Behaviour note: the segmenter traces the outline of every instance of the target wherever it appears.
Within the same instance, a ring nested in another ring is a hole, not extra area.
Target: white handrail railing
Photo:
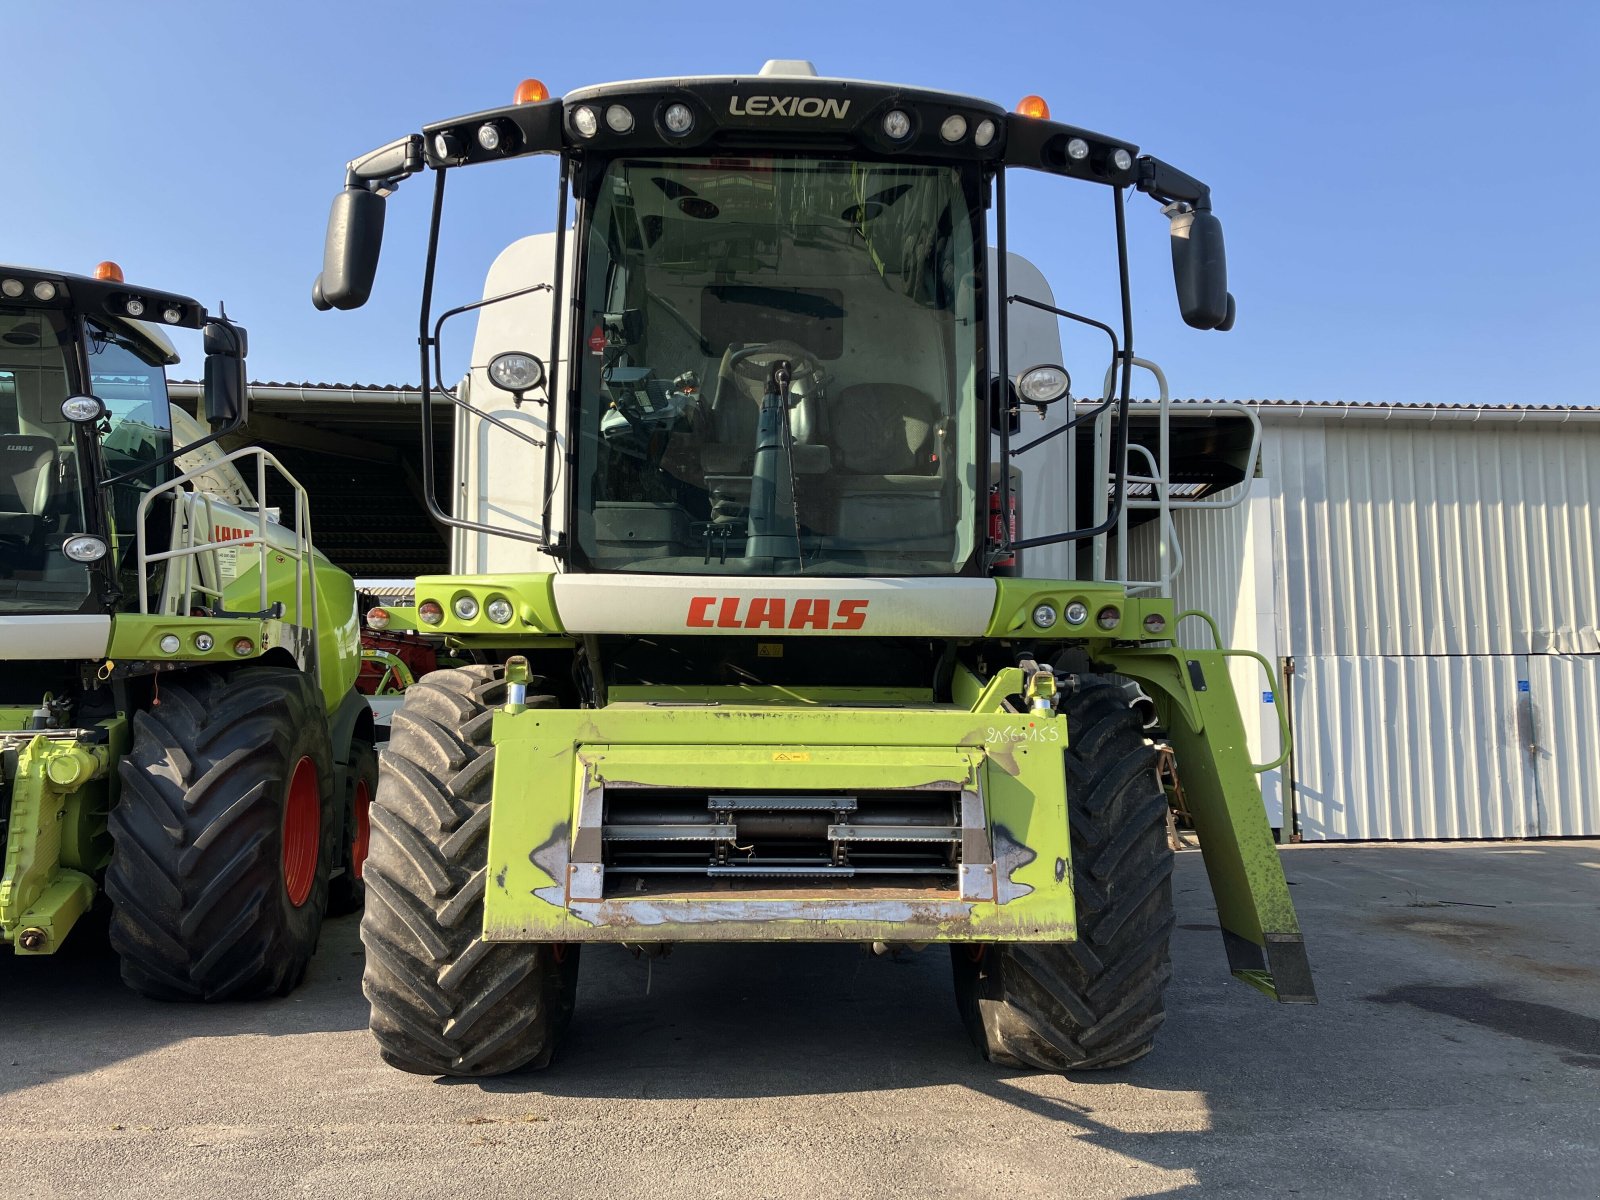
[[[141,580],[148,584],[152,564],[172,562],[179,573],[176,581],[169,577],[163,588],[162,608],[186,616],[191,612],[197,594],[208,598],[216,608],[223,596],[219,549],[258,549],[259,612],[270,611],[267,571],[269,553],[295,561],[295,590],[293,616],[290,622],[301,641],[297,655],[308,667],[314,665],[319,630],[316,597],[316,567],[306,490],[272,453],[259,447],[245,447],[158,485],[142,495],[136,513],[138,567]],[[222,465],[249,458],[255,460],[254,533],[249,537],[215,541],[215,501],[192,485]],[[270,539],[265,502],[268,465],[294,492],[293,528],[277,526],[293,539],[290,546]],[[171,549],[150,553],[146,536],[147,518],[152,501],[171,492],[175,501]],[[203,504],[208,541],[198,543],[194,509]],[[150,591],[146,585],[140,591],[140,614],[150,614]],[[308,590],[310,594],[309,643],[305,639]],[[216,586],[204,582],[207,564]]]

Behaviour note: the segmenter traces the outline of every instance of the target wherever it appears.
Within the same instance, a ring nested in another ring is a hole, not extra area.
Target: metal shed
[[[1316,404],[1259,402],[1265,437],[1260,471],[1239,508],[1174,514],[1185,565],[1174,586],[1180,606],[1211,610],[1233,645],[1256,648],[1284,670],[1295,745],[1287,769],[1265,776],[1268,808],[1287,836],[1308,840],[1584,836],[1600,834],[1600,444],[1600,409],[1573,406]],[[1260,762],[1278,752],[1268,686],[1253,665],[1237,668],[1240,694],[1262,698],[1259,720],[1246,719]],[[1157,531],[1150,525],[1133,532],[1135,559],[1152,559]]]

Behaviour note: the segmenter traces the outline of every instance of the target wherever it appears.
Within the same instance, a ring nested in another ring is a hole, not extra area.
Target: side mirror
[[[1211,211],[1195,211],[1184,206],[1172,205],[1167,207],[1174,276],[1180,310],[1185,323],[1194,328],[1227,330],[1233,326],[1234,301],[1227,289],[1226,255],[1220,220]]]
[[[345,188],[334,200],[328,220],[322,270],[314,284],[312,300],[315,307],[323,311],[333,308],[347,310],[361,307],[371,295],[381,248],[385,210],[384,197],[357,184]]]
[[[204,403],[207,420],[214,430],[223,426],[242,424],[247,417],[248,399],[245,371],[247,336],[244,329],[228,321],[208,321],[203,328],[204,362]]]

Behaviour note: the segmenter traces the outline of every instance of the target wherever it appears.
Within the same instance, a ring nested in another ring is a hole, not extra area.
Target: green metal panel
[[[76,827],[69,832],[69,804],[105,778],[113,761],[111,745],[58,740],[39,734],[19,751],[10,789],[10,812],[3,872],[0,876],[0,935],[22,954],[52,954],[94,897],[95,883],[88,874],[63,865],[64,843],[82,838]],[[95,811],[93,804],[79,801],[79,815]]]
[[[1195,824],[1234,975],[1283,1001],[1313,1001],[1314,992],[1299,926],[1246,744],[1245,730],[1223,651],[1174,648],[1121,647],[1097,653],[1097,661],[1144,684],[1152,692],[1177,757],[1188,807]]]
[[[514,638],[514,645],[528,645],[530,636],[558,635],[564,632],[554,601],[554,575],[549,572],[484,576],[425,576],[417,579],[415,597],[418,607],[431,600],[444,609],[443,621],[437,625],[420,625],[423,632],[451,635],[486,635],[497,639]],[[499,625],[489,620],[486,610],[489,600],[502,597],[512,604],[513,616],[509,625]],[[478,603],[476,616],[469,620],[460,619],[454,608],[455,598],[471,595]]]
[[[995,581],[998,586],[994,610],[985,636],[992,638],[1025,638],[1031,641],[1074,640],[1078,639],[1161,640],[1168,637],[1175,624],[1172,600],[1155,597],[1130,597],[1120,584],[1001,577]],[[1088,620],[1075,626],[1065,620],[1063,610],[1074,601],[1081,601],[1088,610]],[[1036,608],[1048,607],[1055,618],[1052,624],[1042,626],[1033,619]],[[1100,612],[1111,608],[1117,613],[1117,621],[1108,628],[1097,623]],[[1160,628],[1147,630],[1143,622],[1154,615],[1161,618]]]
[[[1064,940],[1074,935],[1064,769],[1065,720],[1025,714],[985,715],[936,706],[889,709],[796,706],[757,708],[617,704],[591,711],[536,709],[495,714],[496,754],[484,931],[491,940],[559,940],[617,942],[778,940],[817,941]],[[637,898],[588,891],[574,856],[575,841],[603,788],[637,786],[790,792],[929,787],[960,787],[976,797],[994,854],[985,897],[948,890],[795,886],[758,894],[701,888]]]

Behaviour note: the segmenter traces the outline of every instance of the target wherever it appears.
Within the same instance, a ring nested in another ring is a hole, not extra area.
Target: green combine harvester
[[[327,908],[358,903],[368,804],[377,778],[371,713],[352,687],[360,663],[359,630],[352,580],[314,551],[305,493],[264,449],[221,449],[246,422],[245,330],[189,298],[127,283],[115,263],[102,263],[93,277],[0,265],[0,821],[5,855],[0,884],[0,941],[21,956],[54,954],[103,890],[109,900],[110,937],[127,983],[145,996],[219,1001],[283,993],[301,981]],[[206,428],[168,401],[165,368],[178,361],[167,329],[197,330],[204,342]],[[281,521],[265,505],[269,477],[295,498]]]
[[[676,942],[780,941],[949,946],[960,1013],[978,1047],[994,1062],[1053,1070],[1116,1067],[1146,1054],[1162,1021],[1174,908],[1155,731],[1175,749],[1236,977],[1283,1001],[1313,1001],[1311,974],[1255,775],[1229,667],[1239,651],[1185,645],[1166,586],[1177,567],[1161,538],[1151,581],[1130,579],[1134,538],[1250,476],[1260,441],[1239,409],[1179,415],[1129,398],[1134,359],[1123,200],[1141,191],[1165,206],[1183,319],[1200,330],[1232,326],[1220,228],[1205,185],[1124,141],[1051,121],[1036,96],[1014,113],[958,94],[818,77],[808,63],[777,61],[757,75],[613,83],[554,98],[530,79],[509,106],[431,125],[352,162],[332,210],[316,306],[357,308],[375,282],[386,197],[408,177],[430,170],[435,192],[421,315],[424,496],[454,533],[453,574],[417,579],[414,609],[373,615],[436,636],[469,665],[421,676],[396,714],[374,806],[363,932],[372,1027],[387,1062],[413,1072],[478,1076],[549,1062],[572,1011],[581,947],[611,942],[654,952]],[[1107,323],[1057,307],[1007,242],[1006,176],[1019,170],[1100,186],[1113,203],[1122,313]],[[447,183],[465,167],[551,154],[560,166],[555,230],[506,247],[478,299],[435,316],[432,294]],[[1110,340],[1104,396],[1073,401],[1057,323]],[[447,322],[476,321],[470,373],[453,391],[436,390]],[[441,406],[456,437],[448,509],[438,503],[432,452]],[[1047,415],[1048,433],[1023,439],[1023,415]]]

